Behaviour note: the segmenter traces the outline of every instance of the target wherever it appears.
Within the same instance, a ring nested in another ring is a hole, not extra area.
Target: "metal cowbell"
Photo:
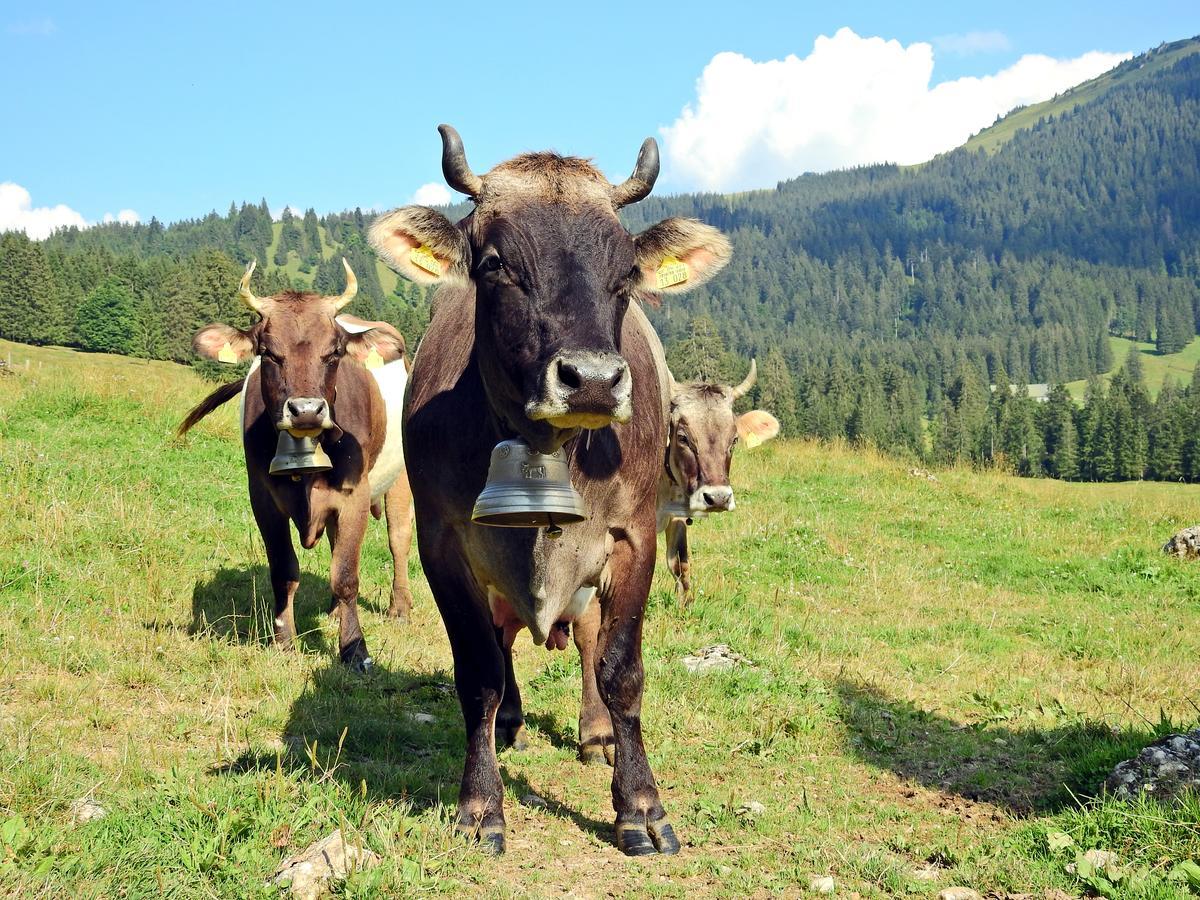
[[[571,485],[569,467],[565,452],[561,449],[552,454],[543,454],[530,447],[521,439],[501,441],[492,451],[486,483],[474,506],[471,520],[482,525],[506,527],[546,528],[557,531],[559,526],[582,521],[588,517],[581,495]]]

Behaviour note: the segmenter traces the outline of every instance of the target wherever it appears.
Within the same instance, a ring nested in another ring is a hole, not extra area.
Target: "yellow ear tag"
[[[364,366],[368,369],[375,369],[384,366],[385,360],[376,348],[372,347],[364,361]]]
[[[764,443],[763,439],[756,431],[751,431],[745,435],[745,442],[747,449],[753,449]]]
[[[432,275],[440,277],[444,274],[440,263],[431,250],[424,244],[410,250],[410,260],[413,264]]]
[[[656,272],[656,288],[660,290],[686,282],[689,276],[688,266],[674,256],[665,256]]]
[[[238,360],[238,355],[232,348],[230,342],[227,341],[219,351],[217,355],[218,361],[224,363],[236,363]]]

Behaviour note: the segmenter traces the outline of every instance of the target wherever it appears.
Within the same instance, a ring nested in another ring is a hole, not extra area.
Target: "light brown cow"
[[[359,557],[369,515],[385,499],[394,564],[392,612],[404,618],[411,603],[406,561],[410,531],[410,492],[405,477],[400,425],[403,392],[407,381],[403,338],[391,325],[353,320],[342,324],[334,318],[356,293],[357,283],[347,263],[347,290],[337,298],[290,291],[259,299],[249,290],[252,262],[240,284],[239,297],[262,318],[245,332],[220,323],[204,327],[193,338],[200,355],[229,362],[256,358],[246,379],[219,388],[192,410],[179,429],[181,435],[207,414],[239,393],[243,394],[241,420],[251,506],[266,548],[274,599],[274,635],[276,644],[290,647],[296,635],[292,602],[299,583],[299,569],[288,522],[295,524],[303,548],[311,550],[327,530],[332,550],[331,581],[333,608],[339,619],[339,650],[343,663],[361,672],[371,664],[358,619]],[[317,437],[332,463],[332,470],[310,474],[273,475],[268,472],[280,431]]]

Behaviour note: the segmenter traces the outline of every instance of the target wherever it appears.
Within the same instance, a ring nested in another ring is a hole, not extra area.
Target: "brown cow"
[[[735,507],[734,493],[729,479],[734,447],[743,439],[751,449],[779,434],[779,422],[767,411],[753,410],[735,417],[733,404],[748,392],[756,380],[756,364],[752,359],[749,374],[737,387],[704,382],[672,383],[672,390],[666,460],[658,494],[658,529],[664,531],[668,566],[676,580],[677,593],[685,605],[691,601],[690,562],[687,541],[687,526],[692,518],[719,512],[732,511]]]
[[[295,637],[293,598],[299,583],[299,569],[288,522],[295,524],[303,548],[312,549],[327,529],[330,538],[333,609],[339,616],[339,649],[342,662],[361,672],[371,665],[357,615],[360,550],[371,508],[386,496],[390,542],[396,567],[393,588],[393,611],[405,617],[410,603],[406,562],[410,504],[399,424],[406,375],[403,337],[390,325],[350,319],[344,327],[334,317],[355,295],[358,282],[343,259],[349,283],[339,298],[290,291],[265,298],[255,297],[249,287],[253,261],[242,278],[239,295],[262,319],[245,332],[223,324],[208,325],[196,334],[193,344],[200,355],[229,362],[257,357],[245,381],[218,388],[189,414],[179,429],[181,435],[212,410],[241,391],[243,440],[251,506],[265,545],[274,597],[274,638],[277,645],[290,647]],[[332,463],[331,471],[302,475],[269,475],[279,431],[316,435]],[[363,364],[379,365],[370,372]]]
[[[641,651],[642,620],[656,556],[655,501],[667,426],[668,386],[657,339],[632,325],[625,311],[639,294],[685,290],[703,283],[726,263],[731,247],[717,230],[692,220],[668,219],[633,238],[619,223],[616,211],[648,195],[658,174],[657,144],[645,141],[633,177],[614,187],[587,161],[545,153],[521,155],[478,177],[469,169],[458,133],[442,125],[444,173],[451,186],[473,198],[476,208],[457,226],[427,207],[406,207],[381,217],[371,226],[370,241],[388,265],[415,281],[441,284],[428,331],[416,356],[405,414],[405,449],[415,504],[419,553],[450,640],[468,741],[456,824],[497,852],[504,849],[503,789],[496,757],[496,736],[520,744],[525,728],[510,650],[518,629],[528,627],[536,643],[564,648],[569,624],[599,591],[600,625],[592,672],[604,708],[581,738],[615,747],[613,786],[617,846],[629,855],[677,852],[679,845],[663,809],[643,745],[640,710],[643,682]],[[566,449],[573,483],[583,496],[591,518],[565,527],[557,538],[548,530],[486,527],[471,522],[473,503],[483,487],[493,445],[516,436],[543,452]]]

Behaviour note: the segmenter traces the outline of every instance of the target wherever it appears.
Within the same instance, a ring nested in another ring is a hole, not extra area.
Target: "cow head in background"
[[[341,436],[335,420],[336,386],[339,364],[347,354],[363,363],[375,351],[384,363],[404,357],[404,343],[397,333],[379,328],[350,334],[335,321],[336,314],[354,298],[358,284],[349,264],[342,260],[347,276],[346,290],[338,297],[288,291],[265,298],[255,297],[249,286],[255,263],[251,262],[240,282],[239,298],[262,319],[245,331],[223,324],[211,324],[198,331],[192,342],[200,355],[225,362],[240,362],[255,356],[261,357],[260,376],[263,402],[268,414],[274,416],[277,430],[287,430],[295,436],[315,436],[327,432],[334,441]]]
[[[774,416],[764,410],[755,410],[736,416],[733,410],[734,403],[751,389],[756,379],[756,363],[752,359],[749,373],[742,383],[734,387],[704,382],[673,384],[668,436],[667,467],[669,476],[683,494],[683,502],[691,513],[732,511],[735,507],[734,492],[729,482],[733,450],[739,440],[745,439],[748,446],[753,447],[777,436],[780,426]]]
[[[670,218],[633,237],[618,221],[617,210],[648,195],[659,173],[658,147],[652,138],[644,141],[633,176],[615,187],[588,161],[546,153],[524,154],[497,166],[481,177],[470,171],[458,132],[443,124],[443,171],[450,186],[474,199],[475,210],[456,225],[431,208],[409,206],[380,217],[371,226],[369,241],[388,265],[415,282],[472,285],[476,296],[476,354],[491,407],[505,424],[542,452],[551,452],[581,429],[595,429],[630,419],[632,381],[620,347],[621,326],[628,302],[642,293],[679,292],[700,286],[723,267],[732,252],[728,241],[718,230],[691,219]]]

